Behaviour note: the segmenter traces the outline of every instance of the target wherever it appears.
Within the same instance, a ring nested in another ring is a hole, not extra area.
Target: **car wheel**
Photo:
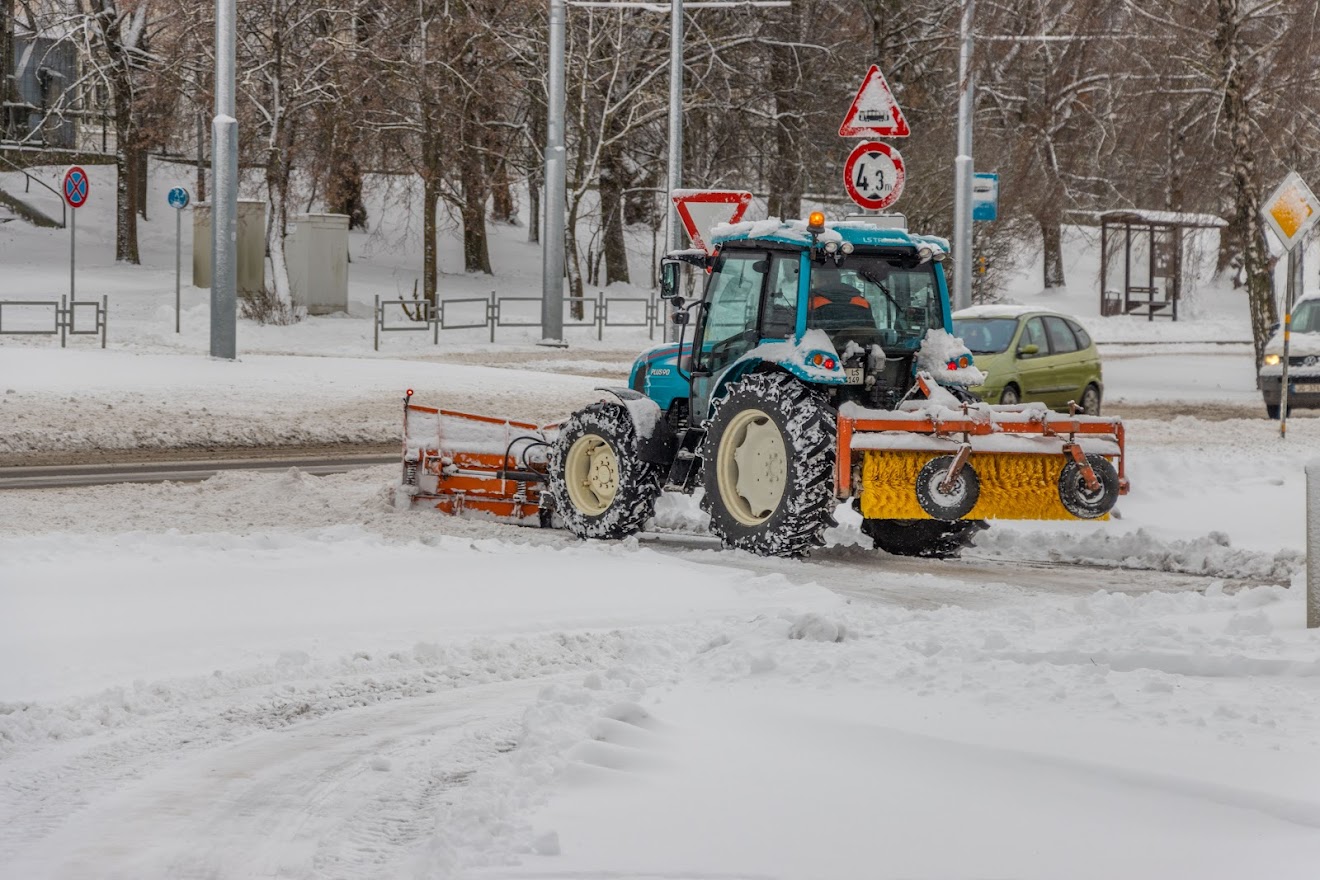
[[[1005,405],[1017,405],[1020,401],[1020,395],[1017,386],[1010,384],[1002,390],[999,403]]]
[[[1090,384],[1084,389],[1080,402],[1080,409],[1083,414],[1090,416],[1097,416],[1101,415],[1101,396],[1098,388],[1095,384]]]
[[[1280,418],[1281,404],[1271,404],[1267,403],[1265,406],[1268,420],[1277,420]],[[1288,408],[1291,412],[1291,407]]]

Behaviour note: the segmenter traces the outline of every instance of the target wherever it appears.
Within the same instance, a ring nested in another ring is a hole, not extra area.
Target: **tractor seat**
[[[862,296],[860,291],[850,285],[841,284],[825,286],[815,289],[811,292],[809,304],[813,324],[818,327],[873,326],[875,323],[870,303]]]

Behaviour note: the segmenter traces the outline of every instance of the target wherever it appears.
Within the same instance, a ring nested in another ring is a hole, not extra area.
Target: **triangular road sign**
[[[710,228],[722,223],[737,223],[743,216],[752,199],[752,193],[743,191],[675,190],[672,195],[679,217],[694,245],[710,253],[711,248],[704,240]]]
[[[894,97],[887,81],[877,65],[872,65],[865,78],[839,130],[840,137],[907,137],[911,133],[908,124]]]

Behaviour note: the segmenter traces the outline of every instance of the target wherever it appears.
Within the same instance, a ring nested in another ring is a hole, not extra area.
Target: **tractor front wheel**
[[[711,531],[729,547],[739,548],[764,556],[800,557],[824,543],[824,529],[835,524],[832,514],[836,502],[833,487],[836,429],[834,414],[821,396],[788,375],[774,373],[753,374],[731,384],[725,396],[715,404],[702,449],[705,494],[701,504],[711,517]]]
[[[638,532],[653,514],[663,475],[663,466],[641,460],[636,453],[636,430],[626,407],[615,403],[601,402],[579,411],[562,424],[548,461],[548,486],[555,513],[569,531],[581,538],[623,538]]]

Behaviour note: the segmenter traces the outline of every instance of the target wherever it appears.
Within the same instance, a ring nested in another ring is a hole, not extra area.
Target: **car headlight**
[[[1281,356],[1277,354],[1266,354],[1263,359],[1263,363],[1267,366],[1275,366],[1280,364],[1281,360]]]

